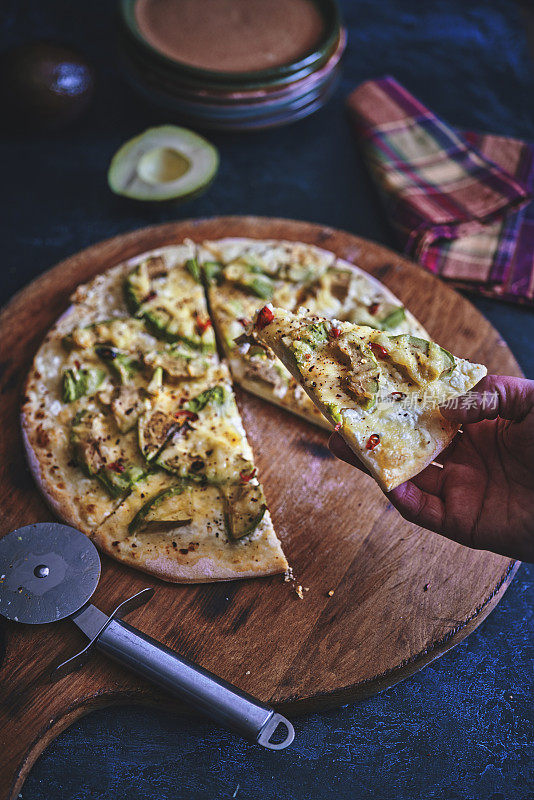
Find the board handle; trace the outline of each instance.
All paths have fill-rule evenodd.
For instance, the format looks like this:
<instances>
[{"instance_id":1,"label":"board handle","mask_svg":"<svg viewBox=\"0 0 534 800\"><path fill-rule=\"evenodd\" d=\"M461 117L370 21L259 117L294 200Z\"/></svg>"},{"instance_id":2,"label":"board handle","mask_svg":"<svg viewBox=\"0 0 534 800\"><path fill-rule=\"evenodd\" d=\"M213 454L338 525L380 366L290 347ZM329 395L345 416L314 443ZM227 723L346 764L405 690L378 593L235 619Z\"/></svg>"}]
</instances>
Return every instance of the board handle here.
<instances>
[{"instance_id":1,"label":"board handle","mask_svg":"<svg viewBox=\"0 0 534 800\"><path fill-rule=\"evenodd\" d=\"M275 750L283 749L291 744L294 738L294 728L286 718L252 696L179 655L172 650L124 622L114 619L103 629L94 645L104 653L146 679L190 704L198 710L216 721L264 747ZM285 727L285 734L279 731L275 741L270 741L280 726Z\"/></svg>"}]
</instances>

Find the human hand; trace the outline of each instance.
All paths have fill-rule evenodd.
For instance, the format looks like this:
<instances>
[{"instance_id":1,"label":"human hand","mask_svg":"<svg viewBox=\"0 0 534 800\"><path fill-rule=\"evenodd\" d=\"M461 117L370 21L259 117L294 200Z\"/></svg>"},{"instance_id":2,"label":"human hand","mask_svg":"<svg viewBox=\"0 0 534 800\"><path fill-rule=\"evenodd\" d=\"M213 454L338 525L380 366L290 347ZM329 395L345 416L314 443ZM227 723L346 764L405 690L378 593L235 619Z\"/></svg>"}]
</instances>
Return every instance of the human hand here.
<instances>
[{"instance_id":1,"label":"human hand","mask_svg":"<svg viewBox=\"0 0 534 800\"><path fill-rule=\"evenodd\" d=\"M482 379L470 395L470 403L458 403L456 408L441 408L443 415L448 419L462 424L463 430L436 459L444 467L429 466L411 480L404 483L386 495L407 520L472 548L488 550L516 559L534 562L534 381L502 376L490 375ZM361 469L362 465L340 436L333 433L328 444L334 455ZM487 401L489 393L497 398L493 408Z\"/></svg>"}]
</instances>

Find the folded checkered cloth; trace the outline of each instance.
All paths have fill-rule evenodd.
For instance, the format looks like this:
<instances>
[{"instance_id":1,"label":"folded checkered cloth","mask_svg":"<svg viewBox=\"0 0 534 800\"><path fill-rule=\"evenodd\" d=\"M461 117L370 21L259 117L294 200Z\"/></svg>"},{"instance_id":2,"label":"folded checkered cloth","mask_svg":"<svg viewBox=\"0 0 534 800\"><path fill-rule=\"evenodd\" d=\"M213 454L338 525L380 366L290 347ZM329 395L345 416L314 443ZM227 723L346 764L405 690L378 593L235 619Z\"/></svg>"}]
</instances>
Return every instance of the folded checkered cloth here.
<instances>
[{"instance_id":1,"label":"folded checkered cloth","mask_svg":"<svg viewBox=\"0 0 534 800\"><path fill-rule=\"evenodd\" d=\"M383 196L388 214L397 232L404 251L431 271L451 281L457 286L491 296L534 305L534 203L528 201L534 192L534 148L521 141L487 134L459 133L431 112L390 76L364 83L350 94L347 105L358 136L364 147L366 158Z\"/></svg>"}]
</instances>

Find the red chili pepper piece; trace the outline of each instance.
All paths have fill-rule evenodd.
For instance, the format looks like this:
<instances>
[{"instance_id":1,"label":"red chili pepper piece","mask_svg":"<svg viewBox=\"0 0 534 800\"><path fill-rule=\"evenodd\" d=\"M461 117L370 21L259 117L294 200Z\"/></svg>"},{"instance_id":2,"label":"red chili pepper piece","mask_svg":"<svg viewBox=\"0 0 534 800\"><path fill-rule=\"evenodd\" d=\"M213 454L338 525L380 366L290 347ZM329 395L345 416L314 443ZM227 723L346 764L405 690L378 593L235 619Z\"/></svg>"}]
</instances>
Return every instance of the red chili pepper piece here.
<instances>
[{"instance_id":1,"label":"red chili pepper piece","mask_svg":"<svg viewBox=\"0 0 534 800\"><path fill-rule=\"evenodd\" d=\"M210 319L202 320L197 314L196 319L196 324L199 334L203 334L212 324Z\"/></svg>"},{"instance_id":2,"label":"red chili pepper piece","mask_svg":"<svg viewBox=\"0 0 534 800\"><path fill-rule=\"evenodd\" d=\"M373 450L380 442L380 437L379 435L375 433L370 436L367 441L366 445L366 449L369 450Z\"/></svg>"},{"instance_id":3,"label":"red chili pepper piece","mask_svg":"<svg viewBox=\"0 0 534 800\"><path fill-rule=\"evenodd\" d=\"M79 360L75 360L74 362L76 369L80 370L81 364Z\"/></svg>"},{"instance_id":4,"label":"red chili pepper piece","mask_svg":"<svg viewBox=\"0 0 534 800\"><path fill-rule=\"evenodd\" d=\"M369 313L374 316L378 311L381 303L375 302L368 307Z\"/></svg>"},{"instance_id":5,"label":"red chili pepper piece","mask_svg":"<svg viewBox=\"0 0 534 800\"><path fill-rule=\"evenodd\" d=\"M255 325L255 327L258 331L264 328L274 319L274 313L265 305L258 313Z\"/></svg>"},{"instance_id":6,"label":"red chili pepper piece","mask_svg":"<svg viewBox=\"0 0 534 800\"><path fill-rule=\"evenodd\" d=\"M247 482L248 482L253 478L254 478L257 472L257 468L253 468L252 472L247 473L244 469L239 473L242 481Z\"/></svg>"},{"instance_id":7,"label":"red chili pepper piece","mask_svg":"<svg viewBox=\"0 0 534 800\"><path fill-rule=\"evenodd\" d=\"M118 473L123 473L125 470L124 465L118 460L108 465L110 469Z\"/></svg>"},{"instance_id":8,"label":"red chili pepper piece","mask_svg":"<svg viewBox=\"0 0 534 800\"><path fill-rule=\"evenodd\" d=\"M336 339L340 337L341 333L341 329L336 326L333 326L331 329L331 336Z\"/></svg>"},{"instance_id":9,"label":"red chili pepper piece","mask_svg":"<svg viewBox=\"0 0 534 800\"><path fill-rule=\"evenodd\" d=\"M334 429L336 432L340 430L342 426L342 425L341 421L334 426Z\"/></svg>"},{"instance_id":10,"label":"red chili pepper piece","mask_svg":"<svg viewBox=\"0 0 534 800\"><path fill-rule=\"evenodd\" d=\"M175 419L183 419L194 420L192 421L198 420L198 414L185 409L182 409L174 414Z\"/></svg>"},{"instance_id":11,"label":"red chili pepper piece","mask_svg":"<svg viewBox=\"0 0 534 800\"><path fill-rule=\"evenodd\" d=\"M384 347L379 344L375 342L370 342L370 346L374 354L379 358L386 358L388 355L388 351Z\"/></svg>"},{"instance_id":12,"label":"red chili pepper piece","mask_svg":"<svg viewBox=\"0 0 534 800\"><path fill-rule=\"evenodd\" d=\"M145 303L150 301L157 297L157 293L155 291L151 291L143 298L142 303Z\"/></svg>"}]
</instances>

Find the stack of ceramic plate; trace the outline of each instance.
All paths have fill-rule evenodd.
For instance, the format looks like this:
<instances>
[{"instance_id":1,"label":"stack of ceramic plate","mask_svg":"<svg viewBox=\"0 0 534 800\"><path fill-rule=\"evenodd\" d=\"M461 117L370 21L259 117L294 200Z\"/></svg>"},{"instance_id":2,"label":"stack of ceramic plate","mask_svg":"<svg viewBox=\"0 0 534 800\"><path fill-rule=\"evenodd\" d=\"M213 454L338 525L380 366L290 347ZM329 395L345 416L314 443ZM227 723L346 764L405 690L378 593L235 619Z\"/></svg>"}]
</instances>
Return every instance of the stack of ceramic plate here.
<instances>
[{"instance_id":1,"label":"stack of ceramic plate","mask_svg":"<svg viewBox=\"0 0 534 800\"><path fill-rule=\"evenodd\" d=\"M176 114L176 120L207 128L230 130L258 129L285 124L302 118L312 113L324 104L331 94L340 70L340 60L346 44L346 34L340 23L339 13L335 0L314 0L323 18L323 29L320 40L313 49L294 61L280 66L249 72L227 72L204 69L175 60L154 47L142 34L135 13L136 0L121 0L120 55L124 73L130 84L148 100L164 107Z\"/></svg>"}]
</instances>

